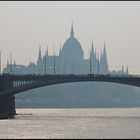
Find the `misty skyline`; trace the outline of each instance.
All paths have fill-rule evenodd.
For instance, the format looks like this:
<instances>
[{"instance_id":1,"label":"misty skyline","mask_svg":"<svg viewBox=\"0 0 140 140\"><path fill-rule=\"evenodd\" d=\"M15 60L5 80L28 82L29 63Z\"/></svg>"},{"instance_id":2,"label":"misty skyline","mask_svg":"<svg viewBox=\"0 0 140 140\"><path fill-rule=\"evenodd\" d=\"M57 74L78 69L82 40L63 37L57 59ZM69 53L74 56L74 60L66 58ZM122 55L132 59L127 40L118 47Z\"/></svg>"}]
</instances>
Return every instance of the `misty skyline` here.
<instances>
[{"instance_id":1,"label":"misty skyline","mask_svg":"<svg viewBox=\"0 0 140 140\"><path fill-rule=\"evenodd\" d=\"M74 26L75 36L81 43L85 58L89 58L89 51L91 48L92 40L97 51L99 52L103 49L105 40L106 45L106 49L108 56L108 60L109 68L112 70L120 69L123 65L124 67L128 66L130 73L140 74L140 64L138 63L140 58L139 54L140 50L140 19L139 15L140 11L140 2L119 2L103 2L85 1L77 2L63 1L55 2L57 1L28 2L0 2L0 17L1 21L0 26L0 49L2 52L2 67L5 66L10 56L10 52L14 53L13 54L13 60L15 59L17 64L29 64L29 61L36 62L38 54L39 44L41 45L42 49L42 53L45 53L46 48L48 45L49 52L53 55L53 44L55 47L56 54L58 54L61 43L62 48L69 34L71 22L73 21Z\"/></svg>"}]
</instances>

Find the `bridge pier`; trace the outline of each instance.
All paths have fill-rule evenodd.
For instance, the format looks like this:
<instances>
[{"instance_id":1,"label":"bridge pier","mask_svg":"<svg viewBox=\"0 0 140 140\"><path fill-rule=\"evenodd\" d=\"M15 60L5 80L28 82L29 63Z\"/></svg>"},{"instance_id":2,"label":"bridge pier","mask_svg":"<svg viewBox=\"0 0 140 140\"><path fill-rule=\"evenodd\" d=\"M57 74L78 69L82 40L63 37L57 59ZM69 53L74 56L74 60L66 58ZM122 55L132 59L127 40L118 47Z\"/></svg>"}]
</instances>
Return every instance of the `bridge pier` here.
<instances>
[{"instance_id":1,"label":"bridge pier","mask_svg":"<svg viewBox=\"0 0 140 140\"><path fill-rule=\"evenodd\" d=\"M10 94L6 95L0 95L0 119L13 118L14 116L15 114L16 116L15 103L15 96ZM13 87L13 81L11 80L5 81L8 79L0 78L0 92L11 88Z\"/></svg>"},{"instance_id":2,"label":"bridge pier","mask_svg":"<svg viewBox=\"0 0 140 140\"><path fill-rule=\"evenodd\" d=\"M13 118L16 113L15 108L15 96L11 95L2 95L4 96L0 96L0 119L7 118Z\"/></svg>"}]
</instances>

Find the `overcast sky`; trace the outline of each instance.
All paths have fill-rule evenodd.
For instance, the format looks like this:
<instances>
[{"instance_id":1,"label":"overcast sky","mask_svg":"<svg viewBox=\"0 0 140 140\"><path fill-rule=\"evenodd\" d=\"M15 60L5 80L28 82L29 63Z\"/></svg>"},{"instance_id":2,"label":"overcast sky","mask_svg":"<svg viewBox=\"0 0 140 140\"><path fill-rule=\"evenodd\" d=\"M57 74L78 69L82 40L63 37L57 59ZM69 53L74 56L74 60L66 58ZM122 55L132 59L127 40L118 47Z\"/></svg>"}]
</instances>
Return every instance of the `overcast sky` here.
<instances>
[{"instance_id":1,"label":"overcast sky","mask_svg":"<svg viewBox=\"0 0 140 140\"><path fill-rule=\"evenodd\" d=\"M89 52L91 45L92 40L97 51L100 52L103 48L105 39L108 61L110 70L116 69L120 69L123 64L124 68L128 65L130 73L140 74L140 1L122 1L124 2L119 1L105 2L101 1L97 2L91 1L80 1L73 2L67 1L41 1L43 2L35 1L29 1L31 2L23 1L16 2L0 1L0 49L2 52L2 66L5 66L9 58L10 50L13 55L13 59L15 59L17 64L23 64L27 65L30 61L35 62L37 60L39 44L41 45L43 55L47 45L49 49L49 54L52 54L54 44L57 55L58 53L61 42L62 47L64 43L69 36L71 23L73 18L75 37L79 40L84 51L85 58L89 57Z\"/></svg>"}]
</instances>

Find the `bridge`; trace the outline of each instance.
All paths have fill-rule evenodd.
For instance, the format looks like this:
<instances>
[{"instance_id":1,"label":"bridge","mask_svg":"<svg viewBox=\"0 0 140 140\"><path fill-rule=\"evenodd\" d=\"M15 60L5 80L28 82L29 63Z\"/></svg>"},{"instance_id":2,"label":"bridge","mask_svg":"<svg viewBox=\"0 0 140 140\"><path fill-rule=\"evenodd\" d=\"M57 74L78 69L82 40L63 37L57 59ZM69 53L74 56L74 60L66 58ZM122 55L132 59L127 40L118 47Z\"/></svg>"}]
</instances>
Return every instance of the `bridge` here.
<instances>
[{"instance_id":1,"label":"bridge","mask_svg":"<svg viewBox=\"0 0 140 140\"><path fill-rule=\"evenodd\" d=\"M3 74L1 75L0 76L0 114L1 116L5 115L8 117L14 116L16 114L15 105L15 94L17 94L21 92L45 86L53 85L57 84L75 82L87 82L91 81L100 82L108 82L124 84L140 87L140 78L139 76L127 75L121 75L123 76L117 75L115 76L107 74L108 75L96 75L92 74L84 75L75 75L71 74L67 75L19 75L7 74Z\"/></svg>"}]
</instances>

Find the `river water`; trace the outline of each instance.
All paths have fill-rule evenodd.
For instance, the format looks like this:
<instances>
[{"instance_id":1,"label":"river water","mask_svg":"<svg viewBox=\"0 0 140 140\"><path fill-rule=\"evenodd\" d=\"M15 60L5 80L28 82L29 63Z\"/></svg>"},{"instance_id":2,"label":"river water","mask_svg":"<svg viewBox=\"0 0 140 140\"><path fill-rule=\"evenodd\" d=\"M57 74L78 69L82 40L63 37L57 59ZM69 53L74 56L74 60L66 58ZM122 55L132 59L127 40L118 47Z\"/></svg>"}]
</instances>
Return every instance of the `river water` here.
<instances>
[{"instance_id":1,"label":"river water","mask_svg":"<svg viewBox=\"0 0 140 140\"><path fill-rule=\"evenodd\" d=\"M35 139L38 138L42 139L44 138L49 139L47 138L52 139L56 138L62 139L67 138L65 139L74 138L110 138L140 138L140 108L108 108L86 109L81 109L78 108L74 109L16 109L17 114L14 119L2 120L0 120L0 138L6 139L10 139L21 138L19 139L31 138Z\"/></svg>"}]
</instances>

